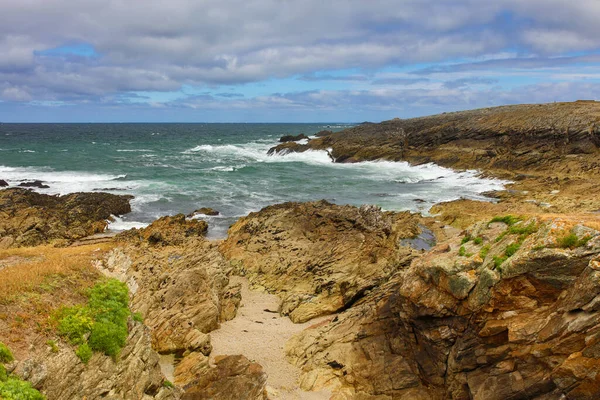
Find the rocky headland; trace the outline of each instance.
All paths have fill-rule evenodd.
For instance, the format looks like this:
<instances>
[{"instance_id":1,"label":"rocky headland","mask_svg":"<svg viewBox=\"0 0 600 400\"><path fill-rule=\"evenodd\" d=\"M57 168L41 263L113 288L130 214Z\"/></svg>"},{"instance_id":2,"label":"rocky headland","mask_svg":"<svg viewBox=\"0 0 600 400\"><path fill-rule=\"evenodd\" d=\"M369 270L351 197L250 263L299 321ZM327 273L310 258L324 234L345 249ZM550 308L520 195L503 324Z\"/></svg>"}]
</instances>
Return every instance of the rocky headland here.
<instances>
[{"instance_id":1,"label":"rocky headland","mask_svg":"<svg viewBox=\"0 0 600 400\"><path fill-rule=\"evenodd\" d=\"M364 400L433 399L591 399L600 398L600 120L600 102L579 102L499 107L359 126L339 132L322 131L305 144L284 140L270 152L282 156L291 151L328 150L335 163L388 160L416 164L432 162L456 169L478 169L484 174L511 180L507 190L488 194L494 201L459 200L435 205L429 215L384 211L374 206L343 206L321 201L272 205L242 218L232 225L225 241L206 240L207 224L192 214L162 217L144 229L129 230L95 245L77 240L105 230L107 218L129 212L129 197L97 193L50 196L19 188L0 190L0 397L8 385L20 385L49 399L360 399ZM199 209L196 214L207 215L214 210Z\"/></svg>"}]
</instances>

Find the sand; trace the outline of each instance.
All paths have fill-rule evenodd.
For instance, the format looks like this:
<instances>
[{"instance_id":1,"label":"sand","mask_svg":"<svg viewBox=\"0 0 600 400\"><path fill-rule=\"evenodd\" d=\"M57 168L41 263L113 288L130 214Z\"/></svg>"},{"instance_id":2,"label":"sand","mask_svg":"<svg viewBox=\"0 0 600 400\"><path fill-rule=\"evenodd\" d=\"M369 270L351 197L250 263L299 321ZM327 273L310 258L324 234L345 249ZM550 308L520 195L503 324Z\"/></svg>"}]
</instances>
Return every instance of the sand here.
<instances>
[{"instance_id":1,"label":"sand","mask_svg":"<svg viewBox=\"0 0 600 400\"><path fill-rule=\"evenodd\" d=\"M211 359L219 355L232 355L241 354L261 365L268 375L267 382L267 387L270 399L301 400L314 400L329 399L331 395L330 391L308 392L300 390L298 386L299 369L288 362L285 357L284 347L289 338L309 326L331 317L317 319L301 324L294 324L286 317L280 316L277 312L279 304L279 300L277 296L258 291L250 290L247 279L240 277L231 277L232 284L242 283L242 301L236 317L230 321L223 323L219 329L210 333L213 350L211 354Z\"/></svg>"}]
</instances>

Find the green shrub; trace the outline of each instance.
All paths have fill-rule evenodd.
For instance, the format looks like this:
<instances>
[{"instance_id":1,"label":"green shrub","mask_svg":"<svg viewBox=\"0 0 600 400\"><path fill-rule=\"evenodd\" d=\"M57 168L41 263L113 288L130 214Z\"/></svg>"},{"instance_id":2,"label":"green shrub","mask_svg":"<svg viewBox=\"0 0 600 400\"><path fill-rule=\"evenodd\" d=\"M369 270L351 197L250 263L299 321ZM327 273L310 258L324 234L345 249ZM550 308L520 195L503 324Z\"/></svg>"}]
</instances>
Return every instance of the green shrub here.
<instances>
[{"instance_id":1,"label":"green shrub","mask_svg":"<svg viewBox=\"0 0 600 400\"><path fill-rule=\"evenodd\" d=\"M45 396L44 396L38 391L32 387L30 383L16 378L11 377L6 380L0 383L0 398L4 400L45 400Z\"/></svg>"},{"instance_id":2,"label":"green shrub","mask_svg":"<svg viewBox=\"0 0 600 400\"><path fill-rule=\"evenodd\" d=\"M507 216L499 216L493 217L490 221L490 223L499 222L505 223L506 225L511 226L515 224L517 222L521 221L521 218L510 215L505 215Z\"/></svg>"},{"instance_id":3,"label":"green shrub","mask_svg":"<svg viewBox=\"0 0 600 400\"><path fill-rule=\"evenodd\" d=\"M473 239L474 244L479 245L481 245L483 242L483 238L479 237L475 237L477 238Z\"/></svg>"},{"instance_id":4,"label":"green shrub","mask_svg":"<svg viewBox=\"0 0 600 400\"><path fill-rule=\"evenodd\" d=\"M461 256L465 256L466 254L466 250L464 246L461 246L458 252L458 255Z\"/></svg>"},{"instance_id":5,"label":"green shrub","mask_svg":"<svg viewBox=\"0 0 600 400\"><path fill-rule=\"evenodd\" d=\"M538 231L538 227L536 223L532 221L531 223L525 226L521 225L514 226L510 226L509 231L509 233L514 234L518 234L528 236Z\"/></svg>"},{"instance_id":6,"label":"green shrub","mask_svg":"<svg viewBox=\"0 0 600 400\"><path fill-rule=\"evenodd\" d=\"M116 324L110 321L102 321L94 323L88 342L92 350L99 351L116 359L119 353L121 348L125 345L128 333L127 328L127 324Z\"/></svg>"},{"instance_id":7,"label":"green shrub","mask_svg":"<svg viewBox=\"0 0 600 400\"><path fill-rule=\"evenodd\" d=\"M487 245L481 248L479 255L482 259L485 259L489 253L490 247L491 246Z\"/></svg>"},{"instance_id":8,"label":"green shrub","mask_svg":"<svg viewBox=\"0 0 600 400\"><path fill-rule=\"evenodd\" d=\"M76 354L84 364L87 364L88 362L91 358L93 353L92 354L92 350L90 347L86 342L78 347Z\"/></svg>"},{"instance_id":9,"label":"green shrub","mask_svg":"<svg viewBox=\"0 0 600 400\"><path fill-rule=\"evenodd\" d=\"M6 370L4 366L5 365L0 364L0 382L4 382L8 379L8 375Z\"/></svg>"},{"instance_id":10,"label":"green shrub","mask_svg":"<svg viewBox=\"0 0 600 400\"><path fill-rule=\"evenodd\" d=\"M472 239L471 235L467 235L462 239L461 244L465 244L469 242L471 239L472 241Z\"/></svg>"},{"instance_id":11,"label":"green shrub","mask_svg":"<svg viewBox=\"0 0 600 400\"><path fill-rule=\"evenodd\" d=\"M61 335L67 337L72 344L80 345L76 353L85 364L90 359L93 351L99 351L116 359L121 349L125 345L128 334L127 321L131 313L128 307L129 296L126 284L115 279L109 279L95 285L89 292L89 300L87 305L64 308L59 312L58 329Z\"/></svg>"},{"instance_id":12,"label":"green shrub","mask_svg":"<svg viewBox=\"0 0 600 400\"><path fill-rule=\"evenodd\" d=\"M82 344L85 340L84 336L91 331L94 321L88 307L80 306L74 306L72 307L65 307L59 310L58 315L59 319L58 326L58 331L60 335L65 337L73 344Z\"/></svg>"},{"instance_id":13,"label":"green shrub","mask_svg":"<svg viewBox=\"0 0 600 400\"><path fill-rule=\"evenodd\" d=\"M14 358L10 350L4 343L0 342L0 363L6 363L10 362L14 360Z\"/></svg>"}]
</instances>

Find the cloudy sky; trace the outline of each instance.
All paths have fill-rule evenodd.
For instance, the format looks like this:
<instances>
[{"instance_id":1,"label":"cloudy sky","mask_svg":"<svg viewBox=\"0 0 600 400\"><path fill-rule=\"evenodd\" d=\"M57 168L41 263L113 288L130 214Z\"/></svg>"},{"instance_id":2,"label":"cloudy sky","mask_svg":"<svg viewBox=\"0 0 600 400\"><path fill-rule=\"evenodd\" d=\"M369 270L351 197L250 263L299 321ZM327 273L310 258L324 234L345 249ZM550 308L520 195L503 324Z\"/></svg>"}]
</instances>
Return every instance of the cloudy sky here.
<instances>
[{"instance_id":1,"label":"cloudy sky","mask_svg":"<svg viewBox=\"0 0 600 400\"><path fill-rule=\"evenodd\" d=\"M0 0L0 121L47 122L153 121L248 122L372 121L504 104L563 101L600 98L600 0L217 0Z\"/></svg>"}]
</instances>

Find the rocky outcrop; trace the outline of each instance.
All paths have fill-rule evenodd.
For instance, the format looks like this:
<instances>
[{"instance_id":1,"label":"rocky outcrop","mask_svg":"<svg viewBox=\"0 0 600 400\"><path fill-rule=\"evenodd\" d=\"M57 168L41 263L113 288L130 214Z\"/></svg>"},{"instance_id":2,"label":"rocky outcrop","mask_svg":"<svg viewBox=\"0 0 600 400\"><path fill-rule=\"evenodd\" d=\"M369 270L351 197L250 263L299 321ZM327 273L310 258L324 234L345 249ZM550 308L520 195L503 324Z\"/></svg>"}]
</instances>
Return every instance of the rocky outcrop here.
<instances>
[{"instance_id":1,"label":"rocky outcrop","mask_svg":"<svg viewBox=\"0 0 600 400\"><path fill-rule=\"evenodd\" d=\"M189 214L188 213L188 217L192 217L200 215L212 216L216 216L220 214L219 211L213 209L209 207L202 207Z\"/></svg>"},{"instance_id":2,"label":"rocky outcrop","mask_svg":"<svg viewBox=\"0 0 600 400\"><path fill-rule=\"evenodd\" d=\"M0 191L0 240L4 247L33 246L55 240L70 241L104 231L107 225L107 220L113 215L121 215L131 211L129 203L131 196L121 196L105 193L77 193L61 196L52 196L18 188L11 188Z\"/></svg>"},{"instance_id":3,"label":"rocky outcrop","mask_svg":"<svg viewBox=\"0 0 600 400\"><path fill-rule=\"evenodd\" d=\"M95 353L87 364L83 364L69 345L61 345L53 350L42 345L34 357L14 363L14 373L23 379L27 380L50 400L69 399L95 399L99 398L122 399L146 399L175 400L181 397L180 390L164 386L164 378L160 370L158 354L152 350L149 330L140 323L131 322L126 346L122 350L117 361L99 353Z\"/></svg>"},{"instance_id":4,"label":"rocky outcrop","mask_svg":"<svg viewBox=\"0 0 600 400\"><path fill-rule=\"evenodd\" d=\"M308 139L308 136L307 136L303 134L298 134L300 135L285 135L280 138L279 141L280 142L284 143L285 142L293 142L298 141L304 139Z\"/></svg>"},{"instance_id":5,"label":"rocky outcrop","mask_svg":"<svg viewBox=\"0 0 600 400\"><path fill-rule=\"evenodd\" d=\"M245 357L240 355L234 356L219 356L215 358L215 367L203 369L193 381L184 387L185 393L182 398L187 400L266 400L267 396L265 388L267 377L261 366L257 363L251 362Z\"/></svg>"},{"instance_id":6,"label":"rocky outcrop","mask_svg":"<svg viewBox=\"0 0 600 400\"><path fill-rule=\"evenodd\" d=\"M35 180L33 181L28 181L20 183L18 186L22 187L35 188L39 188L43 189L50 188L50 186L43 183L43 182L39 180Z\"/></svg>"},{"instance_id":7,"label":"rocky outcrop","mask_svg":"<svg viewBox=\"0 0 600 400\"><path fill-rule=\"evenodd\" d=\"M138 229L135 228L121 233L115 238L119 241L130 241L137 242L144 241L153 245L181 245L189 238L200 237L206 234L209 225L204 221L198 220L187 220L184 214L178 214L174 216L164 216L155 221L146 228Z\"/></svg>"},{"instance_id":8,"label":"rocky outcrop","mask_svg":"<svg viewBox=\"0 0 600 400\"><path fill-rule=\"evenodd\" d=\"M228 238L220 245L220 250L231 263L237 273L247 276L253 285L278 294L282 300L280 312L289 316L295 322L303 322L315 317L332 313L348 307L370 290L378 286L399 270L408 265L417 252L399 243L403 239L417 236L419 232L418 218L410 213L386 213L373 206L354 207L333 205L325 201L306 203L286 203L268 207L241 219L230 228Z\"/></svg>"},{"instance_id":9,"label":"rocky outcrop","mask_svg":"<svg viewBox=\"0 0 600 400\"><path fill-rule=\"evenodd\" d=\"M290 359L303 370L301 384L306 390L327 386L337 388L340 398L387 399L504 399L508 398L547 399L590 399L600 397L600 384L595 376L600 364L600 354L597 349L600 338L600 285L600 236L598 232L582 226L571 227L563 221L553 220L536 225L537 221L522 222L509 228L501 223L478 223L462 237L441 244L346 311L328 323L312 327L288 343L287 350Z\"/></svg>"},{"instance_id":10,"label":"rocky outcrop","mask_svg":"<svg viewBox=\"0 0 600 400\"><path fill-rule=\"evenodd\" d=\"M10 185L4 180L0 179L0 187L7 187Z\"/></svg>"},{"instance_id":11,"label":"rocky outcrop","mask_svg":"<svg viewBox=\"0 0 600 400\"><path fill-rule=\"evenodd\" d=\"M532 105L507 106L443 114L406 120L396 119L376 124L366 124L310 140L308 144L284 143L271 149L270 154L298 151L331 149L331 155L336 162L354 162L381 159L419 163L434 162L441 165L456 168L476 168L509 172L510 174L552 170L565 175L598 176L600 172L600 102L575 102Z\"/></svg>"}]
</instances>

